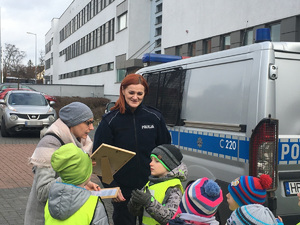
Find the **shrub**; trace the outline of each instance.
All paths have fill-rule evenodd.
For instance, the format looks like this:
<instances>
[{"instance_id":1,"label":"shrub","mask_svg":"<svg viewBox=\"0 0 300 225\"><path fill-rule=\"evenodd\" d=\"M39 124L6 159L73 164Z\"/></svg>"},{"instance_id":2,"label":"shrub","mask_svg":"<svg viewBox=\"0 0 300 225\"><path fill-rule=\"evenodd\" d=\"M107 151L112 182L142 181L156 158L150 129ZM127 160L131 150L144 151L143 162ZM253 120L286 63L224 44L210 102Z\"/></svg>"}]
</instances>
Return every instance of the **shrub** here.
<instances>
[{"instance_id":1,"label":"shrub","mask_svg":"<svg viewBox=\"0 0 300 225\"><path fill-rule=\"evenodd\" d=\"M106 98L92 97L83 98L81 97L63 97L55 96L57 100L55 104L52 107L56 110L57 114L58 115L60 109L66 105L71 103L74 102L81 102L85 104L90 107L93 113L94 117L94 119L96 122L95 124L99 122L101 119L101 118L105 111L106 104L110 102L110 100Z\"/></svg>"}]
</instances>

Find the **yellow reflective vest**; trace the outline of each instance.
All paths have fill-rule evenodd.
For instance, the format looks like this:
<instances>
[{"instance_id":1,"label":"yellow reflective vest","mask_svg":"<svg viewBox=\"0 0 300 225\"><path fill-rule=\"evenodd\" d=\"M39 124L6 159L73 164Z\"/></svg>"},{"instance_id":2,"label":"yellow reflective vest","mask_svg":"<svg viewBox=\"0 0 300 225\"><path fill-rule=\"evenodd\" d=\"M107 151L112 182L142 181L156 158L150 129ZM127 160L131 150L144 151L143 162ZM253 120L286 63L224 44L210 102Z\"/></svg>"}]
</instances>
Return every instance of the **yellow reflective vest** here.
<instances>
[{"instance_id":1,"label":"yellow reflective vest","mask_svg":"<svg viewBox=\"0 0 300 225\"><path fill-rule=\"evenodd\" d=\"M58 224L61 225L65 224L80 225L89 225L91 222L93 218L96 207L98 202L100 198L97 196L93 196L91 195L88 200L84 203L80 209L78 210L71 216L65 220L60 220L53 218L50 214L48 206L48 201L47 201L44 212L45 218L45 225L54 225Z\"/></svg>"},{"instance_id":2,"label":"yellow reflective vest","mask_svg":"<svg viewBox=\"0 0 300 225\"><path fill-rule=\"evenodd\" d=\"M146 184L144 189L146 192L146 188L147 186L152 196L160 203L162 203L165 197L165 194L168 188L177 186L178 187L180 188L182 193L184 192L181 182L178 178L174 178L174 179L169 180L155 184L149 186L149 182ZM159 225L159 223L148 214L144 208L143 218L142 223L146 225Z\"/></svg>"}]
</instances>

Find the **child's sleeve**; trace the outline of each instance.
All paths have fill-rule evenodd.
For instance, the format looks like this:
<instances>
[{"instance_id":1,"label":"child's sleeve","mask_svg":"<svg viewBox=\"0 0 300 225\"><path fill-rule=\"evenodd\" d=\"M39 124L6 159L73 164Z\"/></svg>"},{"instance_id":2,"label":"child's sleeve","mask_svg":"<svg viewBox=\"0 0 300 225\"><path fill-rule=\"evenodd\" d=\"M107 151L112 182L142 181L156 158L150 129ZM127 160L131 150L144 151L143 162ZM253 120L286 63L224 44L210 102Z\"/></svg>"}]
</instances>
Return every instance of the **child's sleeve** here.
<instances>
[{"instance_id":1,"label":"child's sleeve","mask_svg":"<svg viewBox=\"0 0 300 225\"><path fill-rule=\"evenodd\" d=\"M169 193L165 200L165 204L162 204L155 200L148 206L145 209L152 217L153 218L162 225L166 225L176 212L182 197L182 193L179 187L173 187L168 189L167 193Z\"/></svg>"}]
</instances>

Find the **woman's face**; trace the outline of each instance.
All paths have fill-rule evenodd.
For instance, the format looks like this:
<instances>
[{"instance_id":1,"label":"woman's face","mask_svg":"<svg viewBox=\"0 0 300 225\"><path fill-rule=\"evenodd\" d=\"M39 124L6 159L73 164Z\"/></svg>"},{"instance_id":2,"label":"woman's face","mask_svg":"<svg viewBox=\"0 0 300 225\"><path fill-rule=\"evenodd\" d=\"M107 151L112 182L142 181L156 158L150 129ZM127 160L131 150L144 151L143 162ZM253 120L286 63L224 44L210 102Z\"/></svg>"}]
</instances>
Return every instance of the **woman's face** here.
<instances>
[{"instance_id":1,"label":"woman's face","mask_svg":"<svg viewBox=\"0 0 300 225\"><path fill-rule=\"evenodd\" d=\"M91 119L90 119L75 126L74 127L70 127L70 130L71 132L76 138L81 139L81 138L86 139L88 135L89 132L94 129L93 123L94 121L92 117Z\"/></svg>"},{"instance_id":2,"label":"woman's face","mask_svg":"<svg viewBox=\"0 0 300 225\"><path fill-rule=\"evenodd\" d=\"M145 89L143 85L141 84L133 84L128 86L126 87L128 88L122 89L122 91L126 102L130 107L133 112L141 103L142 102L145 95Z\"/></svg>"}]
</instances>

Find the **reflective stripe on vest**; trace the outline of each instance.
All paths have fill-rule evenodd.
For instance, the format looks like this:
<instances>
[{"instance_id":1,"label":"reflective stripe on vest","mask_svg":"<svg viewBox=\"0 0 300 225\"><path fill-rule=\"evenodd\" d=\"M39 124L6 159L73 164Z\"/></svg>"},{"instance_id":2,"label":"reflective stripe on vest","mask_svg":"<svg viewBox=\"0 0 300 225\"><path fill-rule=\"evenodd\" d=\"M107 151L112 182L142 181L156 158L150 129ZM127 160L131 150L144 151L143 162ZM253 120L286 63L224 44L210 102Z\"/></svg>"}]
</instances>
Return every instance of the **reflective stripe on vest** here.
<instances>
[{"instance_id":1,"label":"reflective stripe on vest","mask_svg":"<svg viewBox=\"0 0 300 225\"><path fill-rule=\"evenodd\" d=\"M176 179L173 179L162 182L149 186L149 181L145 186L146 188L147 186L152 196L160 203L162 203L165 197L165 194L168 188L177 186L178 187L180 188L182 193L184 192L182 185L179 179L178 178L174 178ZM159 225L159 223L148 214L144 207L143 217L143 221L142 219L143 224L148 225Z\"/></svg>"},{"instance_id":2,"label":"reflective stripe on vest","mask_svg":"<svg viewBox=\"0 0 300 225\"><path fill-rule=\"evenodd\" d=\"M54 219L50 214L48 206L48 201L47 201L44 212L45 212L45 225L67 224L78 225L89 225L91 222L93 218L95 209L99 198L98 196L93 196L91 195L88 200L84 203L80 209L78 210L71 216L65 220L62 220Z\"/></svg>"}]
</instances>

